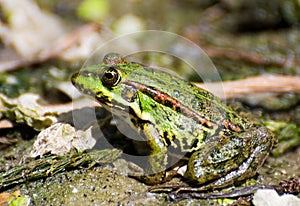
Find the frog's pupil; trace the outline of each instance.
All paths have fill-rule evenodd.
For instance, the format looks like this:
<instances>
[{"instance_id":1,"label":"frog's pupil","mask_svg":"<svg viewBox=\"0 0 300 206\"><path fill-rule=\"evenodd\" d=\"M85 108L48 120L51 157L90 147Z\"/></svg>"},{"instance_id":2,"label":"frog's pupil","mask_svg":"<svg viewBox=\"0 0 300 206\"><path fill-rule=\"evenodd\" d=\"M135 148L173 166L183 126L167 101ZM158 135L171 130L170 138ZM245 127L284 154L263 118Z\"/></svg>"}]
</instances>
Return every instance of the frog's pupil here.
<instances>
[{"instance_id":1,"label":"frog's pupil","mask_svg":"<svg viewBox=\"0 0 300 206\"><path fill-rule=\"evenodd\" d=\"M113 78L113 74L111 73L106 73L105 76L108 80Z\"/></svg>"}]
</instances>

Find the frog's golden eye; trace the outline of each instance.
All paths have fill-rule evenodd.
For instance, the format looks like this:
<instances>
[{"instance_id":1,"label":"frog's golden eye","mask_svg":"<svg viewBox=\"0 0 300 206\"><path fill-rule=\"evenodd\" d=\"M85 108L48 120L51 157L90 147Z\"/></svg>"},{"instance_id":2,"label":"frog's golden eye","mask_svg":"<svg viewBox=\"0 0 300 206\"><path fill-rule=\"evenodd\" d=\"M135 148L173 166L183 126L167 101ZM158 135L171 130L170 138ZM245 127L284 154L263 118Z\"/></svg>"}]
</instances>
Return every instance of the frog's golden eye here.
<instances>
[{"instance_id":1,"label":"frog's golden eye","mask_svg":"<svg viewBox=\"0 0 300 206\"><path fill-rule=\"evenodd\" d=\"M115 86L120 82L121 78L121 77L117 69L113 67L109 67L104 73L102 77L101 78L102 84L107 87L110 88L114 87Z\"/></svg>"}]
</instances>

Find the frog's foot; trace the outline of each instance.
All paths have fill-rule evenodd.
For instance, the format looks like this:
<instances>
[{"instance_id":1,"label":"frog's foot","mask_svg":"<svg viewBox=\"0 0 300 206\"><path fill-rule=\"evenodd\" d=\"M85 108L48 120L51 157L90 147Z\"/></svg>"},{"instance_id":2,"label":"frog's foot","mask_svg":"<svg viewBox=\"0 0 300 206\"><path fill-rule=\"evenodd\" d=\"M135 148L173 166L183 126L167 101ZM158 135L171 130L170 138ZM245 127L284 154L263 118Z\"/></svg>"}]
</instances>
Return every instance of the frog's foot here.
<instances>
[{"instance_id":1,"label":"frog's foot","mask_svg":"<svg viewBox=\"0 0 300 206\"><path fill-rule=\"evenodd\" d=\"M163 183L167 181L168 181L166 177L166 173L164 172L158 172L160 173L151 174L140 176L134 177L145 183L149 185L153 185Z\"/></svg>"},{"instance_id":2,"label":"frog's foot","mask_svg":"<svg viewBox=\"0 0 300 206\"><path fill-rule=\"evenodd\" d=\"M137 165L133 163L128 164L130 172L129 170L128 175L128 176L138 180L145 183L149 185L152 185L162 183L167 181L166 173L165 171L153 174L144 175L146 174L144 170L145 169L143 169Z\"/></svg>"},{"instance_id":3,"label":"frog's foot","mask_svg":"<svg viewBox=\"0 0 300 206\"><path fill-rule=\"evenodd\" d=\"M149 185L154 185L163 183L168 182L176 175L179 173L175 170L172 170L168 171L164 171L153 174L143 175L133 177Z\"/></svg>"},{"instance_id":4,"label":"frog's foot","mask_svg":"<svg viewBox=\"0 0 300 206\"><path fill-rule=\"evenodd\" d=\"M171 183L169 182L158 185L153 186L147 190L150 192L159 193L161 193L162 192L176 194L190 192L207 192L208 189L210 189L206 187L208 186L193 187L189 185L185 182L173 182Z\"/></svg>"},{"instance_id":5,"label":"frog's foot","mask_svg":"<svg viewBox=\"0 0 300 206\"><path fill-rule=\"evenodd\" d=\"M128 162L128 168L129 170L127 174L130 177L136 177L141 176L145 173L144 172L143 168L142 168L136 164L132 162Z\"/></svg>"},{"instance_id":6,"label":"frog's foot","mask_svg":"<svg viewBox=\"0 0 300 206\"><path fill-rule=\"evenodd\" d=\"M176 175L180 174L178 171L178 169L174 169L169 171L164 171L153 174L151 174L145 175L145 171L140 167L137 165L133 163L130 163L129 165L130 171L128 172L128 176L138 180L149 185L154 185L163 183L168 182Z\"/></svg>"}]
</instances>

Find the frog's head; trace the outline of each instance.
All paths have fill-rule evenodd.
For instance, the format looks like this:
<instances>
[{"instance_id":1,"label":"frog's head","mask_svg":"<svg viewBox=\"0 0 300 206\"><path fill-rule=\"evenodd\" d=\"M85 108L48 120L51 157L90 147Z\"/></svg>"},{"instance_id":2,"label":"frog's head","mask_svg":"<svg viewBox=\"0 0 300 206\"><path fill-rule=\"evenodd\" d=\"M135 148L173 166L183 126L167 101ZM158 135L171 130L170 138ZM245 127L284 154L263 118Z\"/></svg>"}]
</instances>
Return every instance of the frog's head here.
<instances>
[{"instance_id":1,"label":"frog's head","mask_svg":"<svg viewBox=\"0 0 300 206\"><path fill-rule=\"evenodd\" d=\"M134 98L135 92L125 89L129 87L124 83L128 72L129 71L125 69L130 65L126 61L117 54L112 53L105 56L102 64L91 66L86 67L80 70L79 72L72 75L71 80L74 86L79 90L84 93L93 97L105 106L123 110L128 107L131 102L129 98Z\"/></svg>"}]
</instances>

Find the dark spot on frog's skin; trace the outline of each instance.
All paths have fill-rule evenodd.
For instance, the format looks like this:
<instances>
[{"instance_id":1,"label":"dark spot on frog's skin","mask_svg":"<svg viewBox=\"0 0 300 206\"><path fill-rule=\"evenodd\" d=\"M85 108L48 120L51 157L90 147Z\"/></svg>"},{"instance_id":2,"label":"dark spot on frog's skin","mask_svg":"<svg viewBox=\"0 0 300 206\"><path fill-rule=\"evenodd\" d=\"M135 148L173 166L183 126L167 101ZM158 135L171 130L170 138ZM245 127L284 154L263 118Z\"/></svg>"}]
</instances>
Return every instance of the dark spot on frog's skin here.
<instances>
[{"instance_id":1,"label":"dark spot on frog's skin","mask_svg":"<svg viewBox=\"0 0 300 206\"><path fill-rule=\"evenodd\" d=\"M199 142L198 138L197 140L196 138L192 146L193 147L197 147L197 145Z\"/></svg>"},{"instance_id":2,"label":"dark spot on frog's skin","mask_svg":"<svg viewBox=\"0 0 300 206\"><path fill-rule=\"evenodd\" d=\"M157 104L152 104L154 103L151 104L152 110L153 110L157 108L158 107Z\"/></svg>"},{"instance_id":3,"label":"dark spot on frog's skin","mask_svg":"<svg viewBox=\"0 0 300 206\"><path fill-rule=\"evenodd\" d=\"M98 91L97 93L96 91L96 96L98 97L102 96L103 92L102 94L102 91Z\"/></svg>"},{"instance_id":4,"label":"dark spot on frog's skin","mask_svg":"<svg viewBox=\"0 0 300 206\"><path fill-rule=\"evenodd\" d=\"M176 108L175 106L175 111L179 113L181 113L182 110L181 109L178 105Z\"/></svg>"},{"instance_id":5,"label":"dark spot on frog's skin","mask_svg":"<svg viewBox=\"0 0 300 206\"><path fill-rule=\"evenodd\" d=\"M109 100L107 96L96 96L95 98L100 102L104 104L107 104L105 103L109 102Z\"/></svg>"},{"instance_id":6,"label":"dark spot on frog's skin","mask_svg":"<svg viewBox=\"0 0 300 206\"><path fill-rule=\"evenodd\" d=\"M174 106L172 102L168 100L165 100L163 103L164 105L170 108L172 108ZM177 106L175 110L177 111L177 107L178 108Z\"/></svg>"},{"instance_id":7,"label":"dark spot on frog's skin","mask_svg":"<svg viewBox=\"0 0 300 206\"><path fill-rule=\"evenodd\" d=\"M158 92L154 89L150 89L148 90L145 88L143 88L142 92L148 96L152 98L155 97L156 97L157 93ZM151 87L150 87L148 88L153 88Z\"/></svg>"},{"instance_id":8,"label":"dark spot on frog's skin","mask_svg":"<svg viewBox=\"0 0 300 206\"><path fill-rule=\"evenodd\" d=\"M131 122L135 125L137 124L137 120L135 118L131 118Z\"/></svg>"},{"instance_id":9,"label":"dark spot on frog's skin","mask_svg":"<svg viewBox=\"0 0 300 206\"><path fill-rule=\"evenodd\" d=\"M171 144L171 141L168 137L168 132L166 131L164 131L163 136L168 146Z\"/></svg>"}]
</instances>

